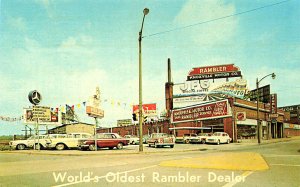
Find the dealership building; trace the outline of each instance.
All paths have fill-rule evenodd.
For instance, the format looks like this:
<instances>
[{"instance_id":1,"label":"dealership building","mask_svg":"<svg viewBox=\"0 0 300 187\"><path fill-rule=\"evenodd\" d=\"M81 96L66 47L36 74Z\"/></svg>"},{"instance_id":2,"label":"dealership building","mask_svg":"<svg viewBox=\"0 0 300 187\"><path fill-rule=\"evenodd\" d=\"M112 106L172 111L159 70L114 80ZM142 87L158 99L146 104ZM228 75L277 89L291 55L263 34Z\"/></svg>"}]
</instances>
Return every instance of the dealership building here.
<instances>
[{"instance_id":1,"label":"dealership building","mask_svg":"<svg viewBox=\"0 0 300 187\"><path fill-rule=\"evenodd\" d=\"M165 84L165 96L166 116L157 120L151 120L143 123L143 135L159 132L173 134L179 137L185 134L207 132L226 132L235 141L239 139L253 139L257 138L257 131L263 139L279 138L300 135L299 111L300 107L296 106L277 108L277 94L271 94L269 85L259 88L257 93L256 90L251 91L247 90L247 81L243 79L240 69L233 64L193 68L188 74L187 79L184 83L174 84L171 80L171 63L168 59L168 80ZM98 132L114 132L122 135L131 134L138 135L138 125L134 124L107 129L98 129ZM297 115L295 120L294 110L296 110ZM259 102L257 103L257 95Z\"/></svg>"}]
</instances>

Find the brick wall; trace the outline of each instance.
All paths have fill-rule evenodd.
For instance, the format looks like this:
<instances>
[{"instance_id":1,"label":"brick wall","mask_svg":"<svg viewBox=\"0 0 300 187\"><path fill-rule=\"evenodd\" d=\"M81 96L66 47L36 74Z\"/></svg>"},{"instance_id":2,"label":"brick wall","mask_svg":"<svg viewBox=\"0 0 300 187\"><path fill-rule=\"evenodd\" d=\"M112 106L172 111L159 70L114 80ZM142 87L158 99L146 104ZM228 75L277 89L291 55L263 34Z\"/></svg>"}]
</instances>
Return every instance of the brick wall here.
<instances>
[{"instance_id":1,"label":"brick wall","mask_svg":"<svg viewBox=\"0 0 300 187\"><path fill-rule=\"evenodd\" d=\"M284 137L299 136L300 136L300 129L284 129Z\"/></svg>"}]
</instances>

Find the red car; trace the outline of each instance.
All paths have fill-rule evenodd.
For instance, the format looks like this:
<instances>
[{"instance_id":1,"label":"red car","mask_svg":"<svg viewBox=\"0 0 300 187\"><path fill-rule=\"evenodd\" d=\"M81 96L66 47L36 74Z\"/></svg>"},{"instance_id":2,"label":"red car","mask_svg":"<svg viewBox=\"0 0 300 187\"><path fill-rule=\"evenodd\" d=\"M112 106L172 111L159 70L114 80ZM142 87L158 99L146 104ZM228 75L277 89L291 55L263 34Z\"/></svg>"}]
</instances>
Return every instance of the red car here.
<instances>
[{"instance_id":1,"label":"red car","mask_svg":"<svg viewBox=\"0 0 300 187\"><path fill-rule=\"evenodd\" d=\"M127 146L129 142L127 140L116 133L101 133L96 135L97 137L97 148L106 148L113 149L115 146L117 149L121 149L124 147L122 146ZM80 146L81 150L95 150L95 140L93 139L89 139L80 143Z\"/></svg>"}]
</instances>

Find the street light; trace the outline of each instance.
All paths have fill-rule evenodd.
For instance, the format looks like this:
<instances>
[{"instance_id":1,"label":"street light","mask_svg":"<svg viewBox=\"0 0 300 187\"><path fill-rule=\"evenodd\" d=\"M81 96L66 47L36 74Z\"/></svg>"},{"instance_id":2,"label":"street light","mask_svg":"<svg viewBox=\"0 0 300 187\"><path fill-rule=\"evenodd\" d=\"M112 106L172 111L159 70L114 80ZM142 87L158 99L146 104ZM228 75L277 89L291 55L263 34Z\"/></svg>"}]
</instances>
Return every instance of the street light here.
<instances>
[{"instance_id":1,"label":"street light","mask_svg":"<svg viewBox=\"0 0 300 187\"><path fill-rule=\"evenodd\" d=\"M269 76L272 76L272 79L275 79L276 76L275 73L270 73L272 74L269 74L265 76L258 81L258 77L256 80L256 90L257 106L257 132L258 144L262 143L261 142L261 123L258 121L260 121L259 118L259 92L258 94L259 83L264 79Z\"/></svg>"},{"instance_id":2,"label":"street light","mask_svg":"<svg viewBox=\"0 0 300 187\"><path fill-rule=\"evenodd\" d=\"M139 151L142 152L143 152L143 129L142 125L143 121L142 116L143 118L142 111L142 55L141 48L142 34L144 22L145 16L149 13L149 9L147 8L146 7L143 11L143 17L141 29L139 33L139 40L138 38L139 44Z\"/></svg>"}]
</instances>

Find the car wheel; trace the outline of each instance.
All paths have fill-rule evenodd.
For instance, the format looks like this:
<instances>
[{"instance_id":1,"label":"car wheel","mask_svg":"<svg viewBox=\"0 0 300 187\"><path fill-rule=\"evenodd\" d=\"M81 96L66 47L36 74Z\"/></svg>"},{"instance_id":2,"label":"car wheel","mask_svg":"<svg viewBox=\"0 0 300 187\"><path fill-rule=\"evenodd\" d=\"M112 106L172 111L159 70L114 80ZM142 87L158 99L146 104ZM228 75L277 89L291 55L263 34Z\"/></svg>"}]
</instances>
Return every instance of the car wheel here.
<instances>
[{"instance_id":1,"label":"car wheel","mask_svg":"<svg viewBox=\"0 0 300 187\"><path fill-rule=\"evenodd\" d=\"M152 147L150 146L152 145L148 144L149 147Z\"/></svg>"},{"instance_id":2,"label":"car wheel","mask_svg":"<svg viewBox=\"0 0 300 187\"><path fill-rule=\"evenodd\" d=\"M23 144L18 144L16 147L17 150L23 150L27 147Z\"/></svg>"},{"instance_id":3,"label":"car wheel","mask_svg":"<svg viewBox=\"0 0 300 187\"><path fill-rule=\"evenodd\" d=\"M201 142L203 144L207 143L206 142L204 138Z\"/></svg>"},{"instance_id":4,"label":"car wheel","mask_svg":"<svg viewBox=\"0 0 300 187\"><path fill-rule=\"evenodd\" d=\"M95 146L96 145L92 144L90 145L89 146L89 150L91 151L95 151Z\"/></svg>"},{"instance_id":5,"label":"car wheel","mask_svg":"<svg viewBox=\"0 0 300 187\"><path fill-rule=\"evenodd\" d=\"M174 145L170 145L170 148L174 148Z\"/></svg>"},{"instance_id":6,"label":"car wheel","mask_svg":"<svg viewBox=\"0 0 300 187\"><path fill-rule=\"evenodd\" d=\"M191 143L190 142L189 139L185 140L186 145L187 144Z\"/></svg>"},{"instance_id":7,"label":"car wheel","mask_svg":"<svg viewBox=\"0 0 300 187\"><path fill-rule=\"evenodd\" d=\"M64 150L65 149L65 145L61 143L60 143L55 146L56 150Z\"/></svg>"},{"instance_id":8,"label":"car wheel","mask_svg":"<svg viewBox=\"0 0 300 187\"><path fill-rule=\"evenodd\" d=\"M229 138L227 141L227 144L231 143L230 142Z\"/></svg>"},{"instance_id":9,"label":"car wheel","mask_svg":"<svg viewBox=\"0 0 300 187\"><path fill-rule=\"evenodd\" d=\"M123 144L122 143L118 143L117 145L117 149L122 149L123 148Z\"/></svg>"},{"instance_id":10,"label":"car wheel","mask_svg":"<svg viewBox=\"0 0 300 187\"><path fill-rule=\"evenodd\" d=\"M220 144L220 140L218 140L217 143L218 146Z\"/></svg>"},{"instance_id":11,"label":"car wheel","mask_svg":"<svg viewBox=\"0 0 300 187\"><path fill-rule=\"evenodd\" d=\"M158 148L158 146L155 141L154 146L156 148Z\"/></svg>"},{"instance_id":12,"label":"car wheel","mask_svg":"<svg viewBox=\"0 0 300 187\"><path fill-rule=\"evenodd\" d=\"M114 149L112 148L114 147L109 147L110 150Z\"/></svg>"}]
</instances>

